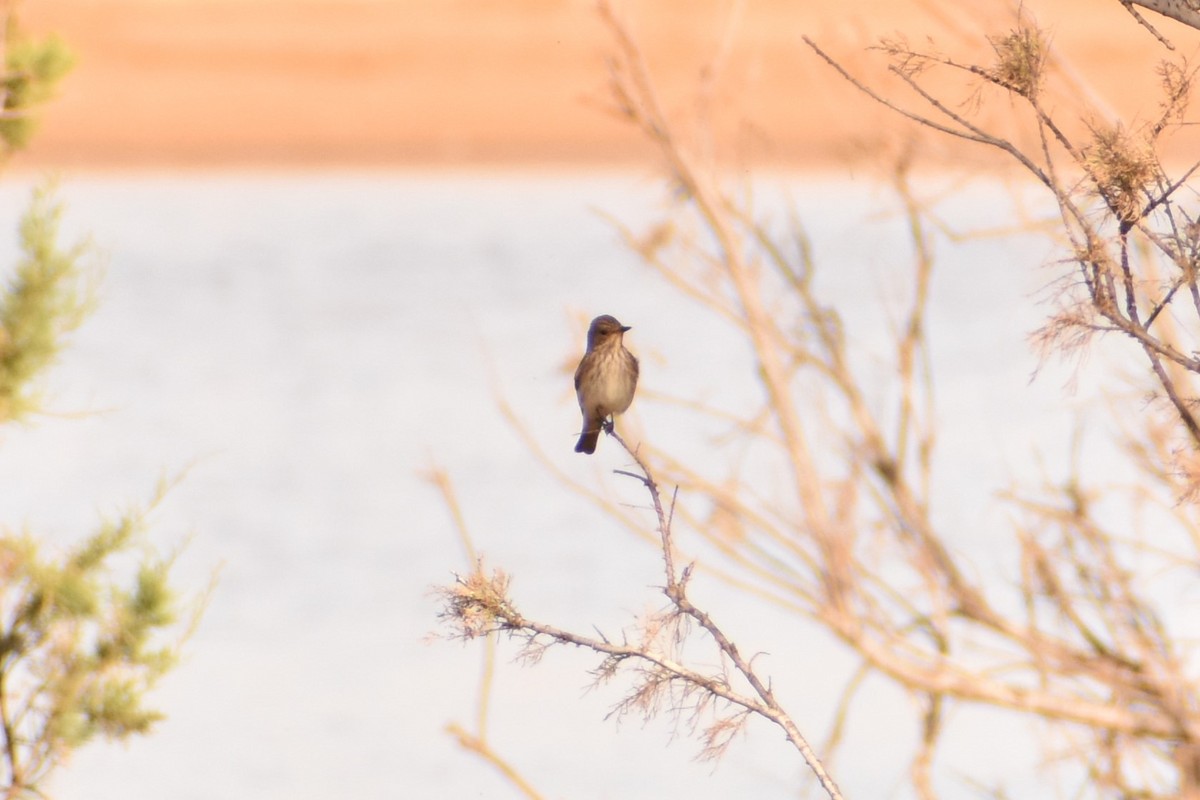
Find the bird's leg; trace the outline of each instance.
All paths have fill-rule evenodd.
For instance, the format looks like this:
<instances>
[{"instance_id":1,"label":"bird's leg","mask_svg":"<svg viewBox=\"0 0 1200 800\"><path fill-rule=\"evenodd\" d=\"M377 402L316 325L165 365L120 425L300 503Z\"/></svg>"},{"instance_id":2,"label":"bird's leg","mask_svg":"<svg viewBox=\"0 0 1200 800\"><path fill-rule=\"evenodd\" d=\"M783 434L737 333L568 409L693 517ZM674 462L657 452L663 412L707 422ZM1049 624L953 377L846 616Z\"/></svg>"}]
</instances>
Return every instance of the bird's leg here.
<instances>
[{"instance_id":1,"label":"bird's leg","mask_svg":"<svg viewBox=\"0 0 1200 800\"><path fill-rule=\"evenodd\" d=\"M614 428L614 420L611 415L602 421L601 426L605 433L612 435Z\"/></svg>"}]
</instances>

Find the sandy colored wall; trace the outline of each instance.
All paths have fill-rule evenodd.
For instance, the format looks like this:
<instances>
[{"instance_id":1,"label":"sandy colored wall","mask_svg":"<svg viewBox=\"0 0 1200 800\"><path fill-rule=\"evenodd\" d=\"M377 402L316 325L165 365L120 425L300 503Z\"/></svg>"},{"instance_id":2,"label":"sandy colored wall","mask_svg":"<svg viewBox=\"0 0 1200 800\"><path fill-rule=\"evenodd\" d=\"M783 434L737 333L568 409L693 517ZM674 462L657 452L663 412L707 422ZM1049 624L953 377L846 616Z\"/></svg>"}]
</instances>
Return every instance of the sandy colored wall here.
<instances>
[{"instance_id":1,"label":"sandy colored wall","mask_svg":"<svg viewBox=\"0 0 1200 800\"><path fill-rule=\"evenodd\" d=\"M612 46L591 2L572 0L31 0L22 7L25 28L59 33L78 54L78 66L51 107L33 149L20 163L66 167L397 165L450 166L496 163L609 164L644 159L648 152L631 130L605 113L605 54ZM800 36L807 33L873 78L881 75L863 48L881 36L905 31L915 42L932 33L941 46L980 58L981 30L1003 32L1012 19L1002 3L945 3L868 0L747 0L741 4L708 0L665 0L623 4L661 87L664 101L681 120L694 116L705 67L719 75L708 99L723 112L717 139L727 151L800 166L824 165L872 150L899 130L898 119L863 101L801 45ZM1026 3L1069 60L1064 73L1087 75L1101 108L1153 114L1153 66L1166 51L1113 0L1036 0ZM1200 32L1161 19L1162 29L1187 53L1200 44Z\"/></svg>"}]
</instances>

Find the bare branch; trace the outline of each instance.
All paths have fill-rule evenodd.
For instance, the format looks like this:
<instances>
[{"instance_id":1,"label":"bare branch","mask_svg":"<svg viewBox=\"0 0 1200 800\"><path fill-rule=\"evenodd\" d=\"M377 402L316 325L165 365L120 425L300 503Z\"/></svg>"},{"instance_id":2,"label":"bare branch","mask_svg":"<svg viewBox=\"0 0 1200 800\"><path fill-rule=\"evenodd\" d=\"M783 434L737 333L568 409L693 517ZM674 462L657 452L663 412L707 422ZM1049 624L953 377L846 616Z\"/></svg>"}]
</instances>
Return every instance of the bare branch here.
<instances>
[{"instance_id":1,"label":"bare branch","mask_svg":"<svg viewBox=\"0 0 1200 800\"><path fill-rule=\"evenodd\" d=\"M1120 0L1123 6L1137 19L1139 23L1148 28L1154 36L1170 50L1175 48L1131 6L1136 5L1146 8L1194 28L1200 29L1200 7L1192 0Z\"/></svg>"}]
</instances>

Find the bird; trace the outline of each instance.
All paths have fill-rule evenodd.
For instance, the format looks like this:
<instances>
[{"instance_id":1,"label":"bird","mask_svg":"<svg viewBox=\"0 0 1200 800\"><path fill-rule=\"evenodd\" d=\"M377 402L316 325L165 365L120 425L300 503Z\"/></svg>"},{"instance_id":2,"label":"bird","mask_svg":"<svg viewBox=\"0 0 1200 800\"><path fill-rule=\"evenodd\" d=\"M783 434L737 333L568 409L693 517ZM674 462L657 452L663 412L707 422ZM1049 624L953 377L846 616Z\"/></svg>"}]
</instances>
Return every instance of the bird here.
<instances>
[{"instance_id":1,"label":"bird","mask_svg":"<svg viewBox=\"0 0 1200 800\"><path fill-rule=\"evenodd\" d=\"M574 451L591 455L595 451L600 430L604 428L611 431L609 417L627 411L633 399L639 372L638 360L623 346L623 335L632 328L623 325L611 315L601 315L592 320L587 334L586 351L579 364L574 376L574 384L583 419L583 427Z\"/></svg>"}]
</instances>

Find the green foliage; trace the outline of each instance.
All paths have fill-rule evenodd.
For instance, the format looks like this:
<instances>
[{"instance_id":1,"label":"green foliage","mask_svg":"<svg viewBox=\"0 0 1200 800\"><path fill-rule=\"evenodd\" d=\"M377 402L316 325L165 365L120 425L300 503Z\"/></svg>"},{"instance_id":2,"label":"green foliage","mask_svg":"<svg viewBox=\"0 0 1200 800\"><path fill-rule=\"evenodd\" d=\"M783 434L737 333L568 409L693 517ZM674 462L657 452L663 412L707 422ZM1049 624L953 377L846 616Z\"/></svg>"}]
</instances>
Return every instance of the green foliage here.
<instances>
[{"instance_id":1,"label":"green foliage","mask_svg":"<svg viewBox=\"0 0 1200 800\"><path fill-rule=\"evenodd\" d=\"M8 761L7 797L37 794L37 785L67 753L100 735L116 739L148 732L163 715L146 706L145 694L177 661L178 636L164 641L177 619L177 601L168 584L170 561L158 558L141 538L146 511L162 497L160 492L145 509L134 510L106 523L67 552L44 556L42 547L28 534L0 533L0 762Z\"/></svg>"},{"instance_id":2,"label":"green foliage","mask_svg":"<svg viewBox=\"0 0 1200 800\"><path fill-rule=\"evenodd\" d=\"M46 556L37 540L27 534L0 532L0 766L0 793L9 798L40 795L39 784L66 755L100 735L116 739L148 732L163 715L145 705L146 692L177 662L178 641L161 641L177 620L175 596L168 583L171 561L158 558L141 541L144 511L138 510L101 523L94 532L67 551ZM80 268L81 247L63 250L58 243L61 210L46 189L37 190L18 230L22 255L0 298L0 423L22 416L40 405L32 384L60 352L65 335L80 323L90 304ZM161 489L149 506L162 497Z\"/></svg>"},{"instance_id":3,"label":"green foliage","mask_svg":"<svg viewBox=\"0 0 1200 800\"><path fill-rule=\"evenodd\" d=\"M171 561L158 558L141 538L145 513L163 497L161 488L148 506L99 525L96 531L65 552L51 553L31 535L0 529L0 795L8 799L44 795L38 785L73 750L100 736L118 738L147 733L163 715L146 705L146 693L176 663L180 636L169 636L177 621L176 598L168 582ZM0 290L0 424L19 418L40 406L33 383L57 357L66 335L80 323L90 304L79 266L81 247L62 249L58 243L61 210L46 189L37 190L19 228L21 255L10 280ZM30 111L53 95L55 84L71 67L72 57L57 37L34 43L20 35L10 12L0 12L8 34L0 83L0 159L27 144L35 123Z\"/></svg>"},{"instance_id":4,"label":"green foliage","mask_svg":"<svg viewBox=\"0 0 1200 800\"><path fill-rule=\"evenodd\" d=\"M15 274L0 301L0 422L19 418L38 407L38 398L32 387L33 379L57 358L64 336L80 324L88 307L87 296L78 264L83 248L60 249L58 242L61 207L52 201L49 189L38 189L20 225L20 242L23 255L16 268Z\"/></svg>"},{"instance_id":5,"label":"green foliage","mask_svg":"<svg viewBox=\"0 0 1200 800\"><path fill-rule=\"evenodd\" d=\"M74 62L74 57L59 38L52 36L40 42L25 39L18 33L9 37L5 57L6 72L0 85L4 95L3 111L0 115L0 141L8 153L26 147L36 127L36 119L31 113L34 108L52 97L58 81L68 73Z\"/></svg>"}]
</instances>

